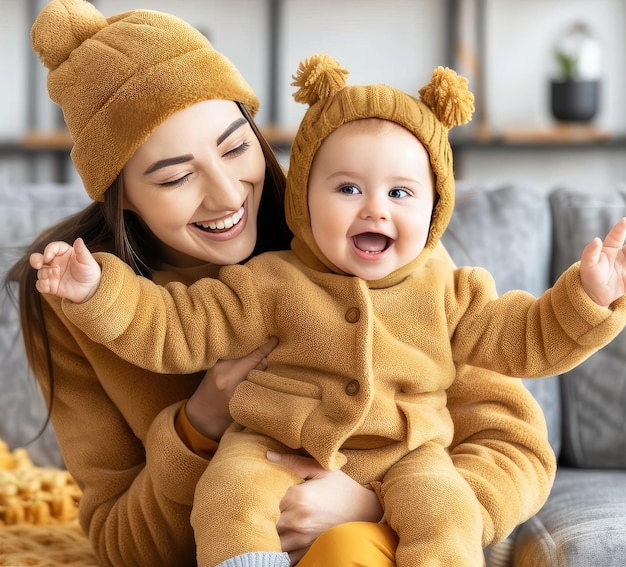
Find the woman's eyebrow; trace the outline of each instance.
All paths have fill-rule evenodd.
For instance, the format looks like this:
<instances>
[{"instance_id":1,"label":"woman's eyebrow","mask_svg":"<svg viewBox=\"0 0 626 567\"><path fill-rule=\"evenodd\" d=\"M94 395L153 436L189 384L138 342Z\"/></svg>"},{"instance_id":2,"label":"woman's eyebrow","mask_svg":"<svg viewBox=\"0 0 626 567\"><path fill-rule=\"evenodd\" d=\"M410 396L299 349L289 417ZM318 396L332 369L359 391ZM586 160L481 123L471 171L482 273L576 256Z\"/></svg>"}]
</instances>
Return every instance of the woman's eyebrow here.
<instances>
[{"instance_id":1,"label":"woman's eyebrow","mask_svg":"<svg viewBox=\"0 0 626 567\"><path fill-rule=\"evenodd\" d=\"M144 174L149 174L161 168L182 163L193 160L194 156L191 154L186 154L184 155L162 159L154 163L145 170ZM223 133L219 135L216 141L218 146L225 140L235 131L248 122L243 116L234 121L225 129Z\"/></svg>"},{"instance_id":2,"label":"woman's eyebrow","mask_svg":"<svg viewBox=\"0 0 626 567\"><path fill-rule=\"evenodd\" d=\"M174 165L187 162L193 160L194 156L191 154L187 154L183 155L164 159L157 161L150 166L144 171L144 175L149 174L157 170L167 166Z\"/></svg>"},{"instance_id":3,"label":"woman's eyebrow","mask_svg":"<svg viewBox=\"0 0 626 567\"><path fill-rule=\"evenodd\" d=\"M225 130L217 139L217 144L218 146L232 134L232 133L243 125L247 123L247 121L245 118L241 117L229 125Z\"/></svg>"}]
</instances>

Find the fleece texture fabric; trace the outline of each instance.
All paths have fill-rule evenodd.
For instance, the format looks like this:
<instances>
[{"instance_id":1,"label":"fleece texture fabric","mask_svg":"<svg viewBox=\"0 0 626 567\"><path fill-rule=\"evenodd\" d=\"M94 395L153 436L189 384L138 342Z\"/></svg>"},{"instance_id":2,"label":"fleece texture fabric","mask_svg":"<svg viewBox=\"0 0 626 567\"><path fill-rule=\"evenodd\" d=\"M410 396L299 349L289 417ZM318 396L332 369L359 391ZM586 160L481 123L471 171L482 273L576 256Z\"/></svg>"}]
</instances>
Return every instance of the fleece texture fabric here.
<instances>
[{"instance_id":1,"label":"fleece texture fabric","mask_svg":"<svg viewBox=\"0 0 626 567\"><path fill-rule=\"evenodd\" d=\"M185 373L212 366L219 358L241 357L273 335L279 336L279 344L269 357L267 371L253 371L231 399L231 413L245 431L224 437L212 464L196 489L196 503L213 501L214 506L195 507L192 516L197 539L228 526L229 541L239 540L243 547L237 553L279 550L275 528L279 502L287 485L298 480L265 459L262 440L274 450L295 450L311 455L328 469L341 468L363 484L374 486L381 498L387 520L399 536L398 565L416 564L426 558L440 557L443 564L476 565L481 549L482 519L476 498L445 452L455 431L446 404L446 391L453 385L457 363L463 362L513 375L536 376L563 373L614 338L626 321L626 301L620 300L610 309L598 307L583 291L576 264L547 292L537 300L523 292L509 292L498 299L490 274L479 268L454 268L434 254L419 271L390 288L378 289L357 278L319 272L305 266L291 251L260 255L245 265L223 267L219 281L205 278L188 288L175 283L163 288L135 275L125 264L109 254L98 254L104 274L100 290L82 306L63 301L64 314L91 338L138 365L155 371ZM227 543L220 547L213 542L198 559L201 565L214 565L234 554ZM257 452L237 448L249 438L259 439ZM227 461L226 472L218 463ZM229 456L236 455L234 468Z\"/></svg>"},{"instance_id":2,"label":"fleece texture fabric","mask_svg":"<svg viewBox=\"0 0 626 567\"><path fill-rule=\"evenodd\" d=\"M213 534L203 532L195 541L189 519L193 507L201 508L197 515L220 515L209 500L193 503L196 486L208 463L190 451L177 436L174 424L182 402L194 392L205 373L173 376L143 370L93 341L64 314L60 299L46 297L44 308L54 375L53 389L32 351L38 345L27 345L29 358L46 400L53 399L51 418L67 467L83 491L79 509L80 521L102 565L149 565L196 566L195 551L214 545ZM49 70L48 81L50 95L63 109L75 146L71 155L90 196L99 201L123 164L148 134L171 113L203 99L220 98L241 102L254 114L259 102L240 75L199 34L174 17L146 10L132 11L105 18L88 2L81 0L54 0L44 9L32 29L33 47ZM457 470L471 488L481 509L484 546L504 538L516 524L534 514L547 497L555 471L554 457L547 442L545 424L539 408L521 383L483 370L461 366L447 396L455 434L449 451ZM180 282L190 284L199 278L216 276L210 266L191 271L167 270L153 274L156 283ZM149 60L140 60L137 47L148 43ZM153 38L147 41L140 30ZM494 428L499 439L494 445Z\"/></svg>"},{"instance_id":3,"label":"fleece texture fabric","mask_svg":"<svg viewBox=\"0 0 626 567\"><path fill-rule=\"evenodd\" d=\"M195 549L213 545L212 534L206 533L195 539L189 520L193 505L205 509L201 514L218 514L209 501L194 503L195 488L208 463L190 451L178 437L174 424L182 402L194 392L205 373L174 376L143 370L94 342L66 318L59 299L45 297L44 309L54 378L53 388L34 354L39 345L26 345L29 358L46 400L52 399L51 419L63 453L64 462L83 491L78 516L102 565L145 564L182 567L196 565ZM168 104L181 109L200 100L220 97L241 102L254 114L258 104L253 92L232 66L215 52L205 39L176 18L143 9L105 18L85 0L53 0L36 20L31 33L33 47L48 69L49 94L62 108L75 144L72 157L90 196L98 201L125 161L155 127L169 115ZM472 489L482 511L483 544L496 542L539 508L547 496L555 472L554 457L547 442L544 420L536 403L519 382L478 369L461 367L449 392L448 406L456 429L451 451L456 468ZM216 276L210 266L191 271L166 269L154 274L154 281L161 284L175 281L190 284L199 278ZM493 445L494 426L502 435L501 443ZM138 46L147 47L148 60L139 58ZM501 409L497 418L492 414L494 405ZM141 89L140 75L149 88ZM107 113L111 121L104 126Z\"/></svg>"},{"instance_id":4,"label":"fleece texture fabric","mask_svg":"<svg viewBox=\"0 0 626 567\"><path fill-rule=\"evenodd\" d=\"M294 234L294 248L289 251L262 254L243 265L223 267L219 280L201 280L189 288L175 283L163 288L137 276L120 260L108 254L97 255L104 274L98 293L84 305L63 302L64 314L92 339L139 366L158 372L194 372L213 365L220 358L240 358L274 334L281 342L269 356L267 371L253 371L234 393L230 407L236 423L221 441L219 449L198 484L191 519L199 546L198 565L215 566L238 554L281 551L276 526L280 499L288 487L300 481L293 473L265 459L266 451L296 451L313 457L328 470L341 469L378 493L387 521L400 537L395 559L399 567L419 564L470 566L482 565L483 512L475 493L448 454L455 431L445 395L457 376L456 364L465 363L515 376L533 377L559 374L578 364L614 338L626 324L626 298L615 302L610 309L597 306L582 289L577 264L568 269L552 288L538 299L517 290L498 298L493 278L483 268L455 268L438 251L439 238L448 224L454 195L453 177L442 179L434 165L438 198L426 247L412 263L373 283L339 273L310 243L311 230L306 209L307 174L302 178L298 161L292 158L287 187L286 215ZM462 84L440 89L450 73L434 72L432 82L443 98L425 104L382 86L373 88L369 96L352 98L333 62L314 60L315 77L331 75L320 91L327 101L346 96L364 111L352 114L352 119L385 116L386 104L369 104L373 100L402 100L405 111L392 120L401 124L407 121L415 104L434 126L426 132L445 132L444 154L449 152L446 115L436 110L468 98L457 95ZM436 164L440 155L430 148L431 163ZM220 529L229 535L215 541Z\"/></svg>"},{"instance_id":5,"label":"fleece texture fabric","mask_svg":"<svg viewBox=\"0 0 626 567\"><path fill-rule=\"evenodd\" d=\"M92 340L66 318L59 299L45 295L45 316L50 334L55 382L51 419L68 468L84 492L78 509L80 521L103 565L153 564L188 567L196 566L196 546L199 553L215 544L215 535L204 531L194 535L189 519L193 507L199 517L222 514L201 491L194 505L194 491L209 462L192 453L180 440L173 425L182 401L194 392L205 373L175 376L150 372L124 360ZM548 441L542 410L519 380L460 364L456 378L447 392L448 406L454 427L454 439L448 450L457 470L472 489L482 513L483 546L505 539L514 527L537 512L549 494L556 468L555 458ZM197 278L216 275L207 267L201 269L156 271L154 281L164 285L170 282L193 283ZM35 363L34 372L47 400L51 387ZM137 349L148 343L142 339ZM248 504L239 498L241 508Z\"/></svg>"}]
</instances>

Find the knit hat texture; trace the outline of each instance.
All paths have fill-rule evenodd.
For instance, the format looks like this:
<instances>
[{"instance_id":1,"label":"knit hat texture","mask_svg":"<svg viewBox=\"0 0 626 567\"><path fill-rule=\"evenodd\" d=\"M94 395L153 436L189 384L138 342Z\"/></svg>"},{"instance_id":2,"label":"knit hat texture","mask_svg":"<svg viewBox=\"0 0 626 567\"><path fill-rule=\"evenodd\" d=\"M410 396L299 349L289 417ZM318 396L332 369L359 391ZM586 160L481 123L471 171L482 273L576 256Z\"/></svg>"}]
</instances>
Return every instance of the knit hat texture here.
<instances>
[{"instance_id":1,"label":"knit hat texture","mask_svg":"<svg viewBox=\"0 0 626 567\"><path fill-rule=\"evenodd\" d=\"M173 114L198 102L211 99L232 100L244 104L254 116L258 108L258 101L252 89L229 60L215 49L203 35L184 21L172 15L150 10L132 10L106 18L87 0L52 0L39 14L31 29L32 46L48 70L48 90L51 99L61 107L74 144L71 157L89 195L95 200L102 201L104 193L121 171L127 161L157 127Z\"/></svg>"},{"instance_id":2,"label":"knit hat texture","mask_svg":"<svg viewBox=\"0 0 626 567\"><path fill-rule=\"evenodd\" d=\"M319 269L324 266L331 271L340 272L320 251L313 238L308 210L307 185L313 159L323 141L335 130L348 122L369 118L389 120L409 130L427 150L435 180L436 201L429 234L425 248L430 251L435 248L450 219L454 206L454 188L453 157L448 138L449 128L469 122L474 111L474 96L468 89L468 81L450 69L439 67L434 70L430 82L419 91L419 99L385 84L358 86L347 86L348 71L335 59L327 55L317 54L301 62L292 84L299 88L294 94L295 100L309 105L294 139L291 152L286 192L286 213L289 226L294 234L293 249L300 258ZM311 258L311 252L317 260Z\"/></svg>"}]
</instances>

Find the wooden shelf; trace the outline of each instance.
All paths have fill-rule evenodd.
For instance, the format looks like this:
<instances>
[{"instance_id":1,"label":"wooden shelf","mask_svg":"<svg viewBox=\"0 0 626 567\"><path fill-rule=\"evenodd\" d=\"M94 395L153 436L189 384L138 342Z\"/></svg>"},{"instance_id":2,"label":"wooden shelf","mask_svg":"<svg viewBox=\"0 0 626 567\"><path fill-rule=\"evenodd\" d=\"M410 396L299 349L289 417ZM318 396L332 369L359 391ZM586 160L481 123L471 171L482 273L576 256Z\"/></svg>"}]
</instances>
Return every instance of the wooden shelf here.
<instances>
[{"instance_id":1,"label":"wooden shelf","mask_svg":"<svg viewBox=\"0 0 626 567\"><path fill-rule=\"evenodd\" d=\"M456 135L452 133L450 139L453 149L457 150L480 148L488 149L493 148L527 149L546 148L558 149L626 147L626 133L620 134L612 133L592 125L570 124L557 124L542 127L526 126L508 128L500 133L494 132L485 127L478 126L466 133ZM276 148L288 151L296 131L273 125L262 128L263 133L270 144Z\"/></svg>"},{"instance_id":2,"label":"wooden shelf","mask_svg":"<svg viewBox=\"0 0 626 567\"><path fill-rule=\"evenodd\" d=\"M519 127L506 129L502 134L503 142L517 144L521 143L536 144L553 144L566 145L580 143L585 144L611 142L615 137L609 132L592 125L568 124L558 124L558 125L542 127Z\"/></svg>"},{"instance_id":3,"label":"wooden shelf","mask_svg":"<svg viewBox=\"0 0 626 567\"><path fill-rule=\"evenodd\" d=\"M486 128L478 128L465 134L456 135L452 134L450 138L454 150L473 149L491 149L495 148L512 149L570 149L619 148L626 147L626 133L612 133L593 125L575 124L557 124L542 126L525 126L508 128L499 133L493 132Z\"/></svg>"},{"instance_id":4,"label":"wooden shelf","mask_svg":"<svg viewBox=\"0 0 626 567\"><path fill-rule=\"evenodd\" d=\"M64 130L56 131L34 131L28 132L20 139L12 139L0 140L0 153L27 153L58 152L68 152L72 149L73 142L68 131ZM261 128L262 133L270 144L281 147L289 147L295 135L295 130L285 128L275 125L269 125Z\"/></svg>"},{"instance_id":5,"label":"wooden shelf","mask_svg":"<svg viewBox=\"0 0 626 567\"><path fill-rule=\"evenodd\" d=\"M276 148L289 150L296 133L296 130L292 129L288 129L277 125L268 125L261 128L262 133L270 145Z\"/></svg>"},{"instance_id":6,"label":"wooden shelf","mask_svg":"<svg viewBox=\"0 0 626 567\"><path fill-rule=\"evenodd\" d=\"M72 146L72 141L68 132L61 130L60 131L38 132L28 132L20 139L10 139L0 140L0 153L6 154L41 153L69 153Z\"/></svg>"},{"instance_id":7,"label":"wooden shelf","mask_svg":"<svg viewBox=\"0 0 626 567\"><path fill-rule=\"evenodd\" d=\"M71 137L68 131L64 130L56 131L32 131L26 133L20 142L21 148L27 151L30 150L34 151L41 150L49 150L70 151L73 144Z\"/></svg>"},{"instance_id":8,"label":"wooden shelf","mask_svg":"<svg viewBox=\"0 0 626 567\"><path fill-rule=\"evenodd\" d=\"M450 139L454 153L461 153L466 150L501 150L565 149L569 150L584 149L626 149L626 133L611 133L591 125L558 124L553 126L537 127L521 127L509 128L500 133L491 132L488 128L478 126L457 135L453 132ZM51 156L55 161L55 177L58 182L64 182L67 178L67 170L72 141L68 131L64 130L56 131L36 131L28 132L20 139L0 140L0 155L14 155L23 156L31 160L43 155ZM276 151L289 151L296 130L269 124L261 129L268 142Z\"/></svg>"},{"instance_id":9,"label":"wooden shelf","mask_svg":"<svg viewBox=\"0 0 626 567\"><path fill-rule=\"evenodd\" d=\"M36 178L35 171L36 158L40 156L49 156L53 159L54 167L54 182L65 183L68 179L68 168L69 156L72 145L72 141L67 130L45 132L28 132L20 139L10 139L0 140L0 156L19 156L27 159L31 168L31 176L33 180Z\"/></svg>"}]
</instances>

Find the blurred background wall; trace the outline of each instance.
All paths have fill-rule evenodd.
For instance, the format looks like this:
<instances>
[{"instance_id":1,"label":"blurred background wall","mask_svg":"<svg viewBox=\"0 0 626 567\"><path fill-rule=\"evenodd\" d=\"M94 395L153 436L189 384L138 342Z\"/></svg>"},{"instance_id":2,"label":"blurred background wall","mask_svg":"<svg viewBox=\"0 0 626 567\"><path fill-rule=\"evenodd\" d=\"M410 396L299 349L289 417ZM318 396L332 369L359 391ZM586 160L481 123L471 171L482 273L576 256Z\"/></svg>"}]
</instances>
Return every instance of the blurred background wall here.
<instances>
[{"instance_id":1,"label":"blurred background wall","mask_svg":"<svg viewBox=\"0 0 626 567\"><path fill-rule=\"evenodd\" d=\"M472 125L453 130L457 178L478 182L526 181L545 191L563 183L589 191L610 190L626 180L626 2L622 0L202 0L99 0L92 2L106 15L140 7L172 12L196 26L237 65L262 100L257 122L269 132L285 162L291 135L305 108L292 100L291 78L300 60L318 51L337 57L350 72L350 83L383 82L415 94L438 64L452 66L470 78L470 87L476 94L477 111ZM48 99L45 83L45 71L30 48L29 28L46 0L0 0L0 75L4 83L0 89L0 182L79 182L67 158L67 138L54 134L63 126L59 111ZM559 122L551 114L549 85L557 70L554 54L555 43L577 22L584 23L598 45L600 56L598 109L593 118L582 123Z\"/></svg>"}]
</instances>

